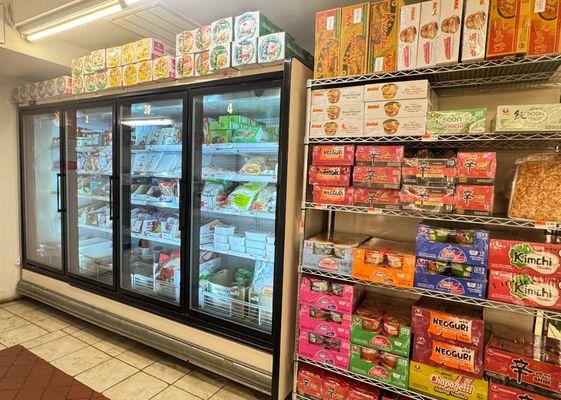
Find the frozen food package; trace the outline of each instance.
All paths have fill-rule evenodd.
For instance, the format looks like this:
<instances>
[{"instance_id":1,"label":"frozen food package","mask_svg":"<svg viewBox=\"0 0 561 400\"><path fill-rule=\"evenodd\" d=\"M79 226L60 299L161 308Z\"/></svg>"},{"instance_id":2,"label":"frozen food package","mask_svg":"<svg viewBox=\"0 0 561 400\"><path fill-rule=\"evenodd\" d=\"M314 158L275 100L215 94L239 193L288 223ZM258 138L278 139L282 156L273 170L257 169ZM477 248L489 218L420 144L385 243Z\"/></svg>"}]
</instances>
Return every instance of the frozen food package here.
<instances>
[{"instance_id":1,"label":"frozen food package","mask_svg":"<svg viewBox=\"0 0 561 400\"><path fill-rule=\"evenodd\" d=\"M489 13L489 0L466 0L463 25L462 53L461 62L473 62L483 60L485 57L488 29Z\"/></svg>"},{"instance_id":2,"label":"frozen food package","mask_svg":"<svg viewBox=\"0 0 561 400\"><path fill-rule=\"evenodd\" d=\"M122 46L117 46L115 47L107 48L106 51L106 64L107 68L114 68L123 65L122 54Z\"/></svg>"},{"instance_id":3,"label":"frozen food package","mask_svg":"<svg viewBox=\"0 0 561 400\"><path fill-rule=\"evenodd\" d=\"M249 210L262 188L261 184L247 183L241 185L237 187L231 192L226 201L228 206L235 209L242 210Z\"/></svg>"},{"instance_id":4,"label":"frozen food package","mask_svg":"<svg viewBox=\"0 0 561 400\"><path fill-rule=\"evenodd\" d=\"M420 25L421 3L402 6L400 12L400 21L398 41L398 66L397 68L399 71L413 69L417 68L417 59L418 41Z\"/></svg>"},{"instance_id":5,"label":"frozen food package","mask_svg":"<svg viewBox=\"0 0 561 400\"><path fill-rule=\"evenodd\" d=\"M340 40L341 8L336 8L328 10L322 11L316 13L315 26L315 51L314 74L314 79L322 79L334 77L338 75Z\"/></svg>"},{"instance_id":6,"label":"frozen food package","mask_svg":"<svg viewBox=\"0 0 561 400\"><path fill-rule=\"evenodd\" d=\"M409 185L403 185L400 194L401 209L413 211L423 211L439 213L451 213L453 209L454 199L454 189L450 188L442 188L425 186Z\"/></svg>"},{"instance_id":7,"label":"frozen food package","mask_svg":"<svg viewBox=\"0 0 561 400\"><path fill-rule=\"evenodd\" d=\"M429 0L421 3L421 10L419 38L417 57L417 68L423 68L435 66L437 62L438 47L440 44L440 40L439 36L440 32L439 28L440 24L440 12L442 0Z\"/></svg>"},{"instance_id":8,"label":"frozen food package","mask_svg":"<svg viewBox=\"0 0 561 400\"><path fill-rule=\"evenodd\" d=\"M558 53L560 51L559 47L561 43L561 4L558 0L552 1L542 1L533 1L534 7L530 12L530 23L528 45L528 55L532 56Z\"/></svg>"},{"instance_id":9,"label":"frozen food package","mask_svg":"<svg viewBox=\"0 0 561 400\"><path fill-rule=\"evenodd\" d=\"M202 51L204 52L195 53L194 58L194 63L195 71L194 69L195 76L202 76L210 74L210 66L209 51Z\"/></svg>"},{"instance_id":10,"label":"frozen food package","mask_svg":"<svg viewBox=\"0 0 561 400\"><path fill-rule=\"evenodd\" d=\"M557 103L551 104L517 105L501 105L497 106L496 126L495 130L498 132L539 131L557 131L561 130L561 104Z\"/></svg>"},{"instance_id":11,"label":"frozen food package","mask_svg":"<svg viewBox=\"0 0 561 400\"><path fill-rule=\"evenodd\" d=\"M369 40L369 60L368 73L393 72L397 70L397 48L399 24L400 8L403 4L403 0L375 0L371 5Z\"/></svg>"},{"instance_id":12,"label":"frozen food package","mask_svg":"<svg viewBox=\"0 0 561 400\"><path fill-rule=\"evenodd\" d=\"M170 56L163 56L157 58L153 60L153 64L152 71L153 80L161 80L174 79L176 70L176 61L174 57Z\"/></svg>"},{"instance_id":13,"label":"frozen food package","mask_svg":"<svg viewBox=\"0 0 561 400\"><path fill-rule=\"evenodd\" d=\"M275 185L268 185L261 188L252 205L250 210L258 212L267 212L271 213L276 211L276 205L277 191Z\"/></svg>"},{"instance_id":14,"label":"frozen food package","mask_svg":"<svg viewBox=\"0 0 561 400\"><path fill-rule=\"evenodd\" d=\"M460 214L486 216L492 215L494 202L494 186L472 185L467 185L461 184L456 186L456 194L454 210L456 214Z\"/></svg>"},{"instance_id":15,"label":"frozen food package","mask_svg":"<svg viewBox=\"0 0 561 400\"><path fill-rule=\"evenodd\" d=\"M360 3L351 6L343 7L341 11L341 31L340 40L339 67L338 76L350 76L364 74L367 72L367 57L368 49L367 45L369 24L370 3Z\"/></svg>"},{"instance_id":16,"label":"frozen food package","mask_svg":"<svg viewBox=\"0 0 561 400\"><path fill-rule=\"evenodd\" d=\"M225 43L212 46L209 51L209 59L210 71L212 72L229 69L231 66L231 43Z\"/></svg>"},{"instance_id":17,"label":"frozen food package","mask_svg":"<svg viewBox=\"0 0 561 400\"><path fill-rule=\"evenodd\" d=\"M199 52L207 50L210 48L212 40L211 29L210 25L198 27L195 31L195 42L194 51Z\"/></svg>"},{"instance_id":18,"label":"frozen food package","mask_svg":"<svg viewBox=\"0 0 561 400\"><path fill-rule=\"evenodd\" d=\"M254 39L262 36L281 31L278 27L274 24L262 13L258 11L250 11L235 17L234 26L234 40L238 41L245 39Z\"/></svg>"},{"instance_id":19,"label":"frozen food package","mask_svg":"<svg viewBox=\"0 0 561 400\"><path fill-rule=\"evenodd\" d=\"M190 53L192 54L187 54L181 55L176 58L176 77L179 78L194 77L194 54Z\"/></svg>"},{"instance_id":20,"label":"frozen food package","mask_svg":"<svg viewBox=\"0 0 561 400\"><path fill-rule=\"evenodd\" d=\"M460 57L462 23L463 18L464 2L459 0L441 1L440 22L440 29L438 50L437 57L437 64L441 65L457 63Z\"/></svg>"},{"instance_id":21,"label":"frozen food package","mask_svg":"<svg viewBox=\"0 0 561 400\"><path fill-rule=\"evenodd\" d=\"M461 183L481 185L491 185L495 182L496 166L496 152L458 152L457 156L458 182Z\"/></svg>"},{"instance_id":22,"label":"frozen food package","mask_svg":"<svg viewBox=\"0 0 561 400\"><path fill-rule=\"evenodd\" d=\"M548 153L544 154L536 154L521 158L516 161L516 171L512 188L508 213L510 218L517 218L528 219L538 221L561 221L561 156L556 153Z\"/></svg>"},{"instance_id":23,"label":"frozen food package","mask_svg":"<svg viewBox=\"0 0 561 400\"><path fill-rule=\"evenodd\" d=\"M106 67L106 50L104 49L98 49L100 50L96 50L92 51L90 55L92 63L92 67L93 71L100 71L105 69Z\"/></svg>"},{"instance_id":24,"label":"frozen food package","mask_svg":"<svg viewBox=\"0 0 561 400\"><path fill-rule=\"evenodd\" d=\"M231 56L232 60L232 66L238 69L249 68L257 66L258 56L257 58L258 50L258 38L253 38L251 39L244 39L237 41L232 42L232 52Z\"/></svg>"},{"instance_id":25,"label":"frozen food package","mask_svg":"<svg viewBox=\"0 0 561 400\"><path fill-rule=\"evenodd\" d=\"M212 45L216 46L217 45L229 43L233 41L234 20L231 16L227 18L220 19L211 23L210 27L211 31L211 37Z\"/></svg>"},{"instance_id":26,"label":"frozen food package","mask_svg":"<svg viewBox=\"0 0 561 400\"><path fill-rule=\"evenodd\" d=\"M195 30L188 31L184 31L176 35L176 56L184 55L193 53L195 50Z\"/></svg>"}]
</instances>

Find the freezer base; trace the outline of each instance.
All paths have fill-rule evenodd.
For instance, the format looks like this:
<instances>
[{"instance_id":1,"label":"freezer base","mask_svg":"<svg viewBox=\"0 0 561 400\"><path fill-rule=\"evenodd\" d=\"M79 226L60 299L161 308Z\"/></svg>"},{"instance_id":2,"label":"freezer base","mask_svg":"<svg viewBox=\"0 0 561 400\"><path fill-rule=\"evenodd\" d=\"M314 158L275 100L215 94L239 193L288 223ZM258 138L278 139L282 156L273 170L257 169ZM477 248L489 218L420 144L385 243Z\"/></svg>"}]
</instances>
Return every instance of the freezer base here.
<instances>
[{"instance_id":1,"label":"freezer base","mask_svg":"<svg viewBox=\"0 0 561 400\"><path fill-rule=\"evenodd\" d=\"M129 308L133 312L111 313L110 306L101 308L99 304L93 305L78 299L81 290L56 280L24 271L23 279L18 283L18 293L27 296L84 320L157 349L173 356L242 384L270 395L272 384L272 358L269 354L217 337L215 349L210 349L154 327L158 325L178 324L181 330L182 325L158 316L88 293L88 296L96 296L98 301L115 303L118 308ZM240 359L236 358L231 355L224 355L217 351L226 350L240 351ZM65 285L69 288L62 295L60 290L52 290L50 283L55 286ZM133 319L139 313L143 313L142 317L152 323L143 323ZM193 337L198 333L193 334L193 328L184 326L184 331L191 331L188 336ZM271 365L271 369L267 370L255 364ZM200 337L214 336L200 330ZM38 284L35 279L40 279L43 284ZM248 360L257 361L252 364L247 363Z\"/></svg>"}]
</instances>

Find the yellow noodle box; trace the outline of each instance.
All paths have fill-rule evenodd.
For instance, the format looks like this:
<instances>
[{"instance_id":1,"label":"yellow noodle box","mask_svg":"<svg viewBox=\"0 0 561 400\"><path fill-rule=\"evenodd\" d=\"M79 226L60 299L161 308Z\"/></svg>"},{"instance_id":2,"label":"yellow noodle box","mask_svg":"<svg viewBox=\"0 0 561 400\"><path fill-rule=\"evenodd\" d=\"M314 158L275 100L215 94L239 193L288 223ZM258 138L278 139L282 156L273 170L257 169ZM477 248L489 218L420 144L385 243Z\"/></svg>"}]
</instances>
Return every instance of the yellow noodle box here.
<instances>
[{"instance_id":1,"label":"yellow noodle box","mask_svg":"<svg viewBox=\"0 0 561 400\"><path fill-rule=\"evenodd\" d=\"M340 38L341 8L336 8L316 13L315 32L315 51L314 74L314 79L322 79L336 77L338 73L339 63Z\"/></svg>"},{"instance_id":2,"label":"yellow noodle box","mask_svg":"<svg viewBox=\"0 0 561 400\"><path fill-rule=\"evenodd\" d=\"M369 36L368 73L393 72L397 70L397 35L399 27L399 22L400 8L403 4L403 0L376 0L371 5Z\"/></svg>"},{"instance_id":3,"label":"yellow noodle box","mask_svg":"<svg viewBox=\"0 0 561 400\"><path fill-rule=\"evenodd\" d=\"M367 73L367 57L368 49L367 45L369 25L369 19L370 3L361 3L359 4L342 8L341 17L341 39L339 61L339 76L347 76L358 75Z\"/></svg>"}]
</instances>

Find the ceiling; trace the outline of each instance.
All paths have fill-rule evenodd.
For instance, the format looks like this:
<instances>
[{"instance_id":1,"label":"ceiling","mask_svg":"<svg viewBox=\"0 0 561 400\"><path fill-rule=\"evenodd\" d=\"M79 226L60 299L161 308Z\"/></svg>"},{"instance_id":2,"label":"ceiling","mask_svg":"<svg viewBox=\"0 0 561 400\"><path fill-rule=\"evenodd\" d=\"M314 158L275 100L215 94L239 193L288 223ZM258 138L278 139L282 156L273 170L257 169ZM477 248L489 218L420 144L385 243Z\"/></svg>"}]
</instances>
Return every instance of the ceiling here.
<instances>
[{"instance_id":1,"label":"ceiling","mask_svg":"<svg viewBox=\"0 0 561 400\"><path fill-rule=\"evenodd\" d=\"M60 65L29 56L0 47L0 60L3 60L0 64L0 80L21 81L42 81L57 76L68 74L68 68Z\"/></svg>"},{"instance_id":2,"label":"ceiling","mask_svg":"<svg viewBox=\"0 0 561 400\"><path fill-rule=\"evenodd\" d=\"M216 0L209 1L193 0L159 0L160 4L172 8L194 22L203 25L220 18L238 15L245 11L260 10L282 29L291 34L301 46L313 53L315 12L318 11L357 3L357 0ZM81 27L52 36L73 45L89 49L104 48L138 39L140 35L131 32L109 21L97 21ZM14 18L16 22L24 20L62 5L76 0L14 0Z\"/></svg>"}]
</instances>

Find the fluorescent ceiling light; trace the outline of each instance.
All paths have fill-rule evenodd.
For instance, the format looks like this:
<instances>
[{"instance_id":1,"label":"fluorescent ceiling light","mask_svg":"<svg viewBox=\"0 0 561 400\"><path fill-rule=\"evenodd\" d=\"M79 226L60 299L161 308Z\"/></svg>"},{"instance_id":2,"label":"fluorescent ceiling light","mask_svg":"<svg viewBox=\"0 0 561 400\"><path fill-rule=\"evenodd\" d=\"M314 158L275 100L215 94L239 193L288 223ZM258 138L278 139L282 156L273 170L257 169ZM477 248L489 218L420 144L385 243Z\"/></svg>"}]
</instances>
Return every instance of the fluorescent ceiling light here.
<instances>
[{"instance_id":1,"label":"fluorescent ceiling light","mask_svg":"<svg viewBox=\"0 0 561 400\"><path fill-rule=\"evenodd\" d=\"M160 119L155 118L151 119L150 118L146 118L144 119L137 119L123 120L122 119L121 124L132 127L139 126L161 125L163 126L168 125L172 125L174 121L172 119L166 118L158 118Z\"/></svg>"},{"instance_id":2,"label":"fluorescent ceiling light","mask_svg":"<svg viewBox=\"0 0 561 400\"><path fill-rule=\"evenodd\" d=\"M122 8L120 4L114 4L114 5L77 17L72 17L60 23L55 22L54 25L38 29L26 34L27 40L32 41L40 39L65 31L111 15L122 11Z\"/></svg>"},{"instance_id":3,"label":"fluorescent ceiling light","mask_svg":"<svg viewBox=\"0 0 561 400\"><path fill-rule=\"evenodd\" d=\"M134 4L140 2L144 0L124 0L125 4L128 5Z\"/></svg>"}]
</instances>

